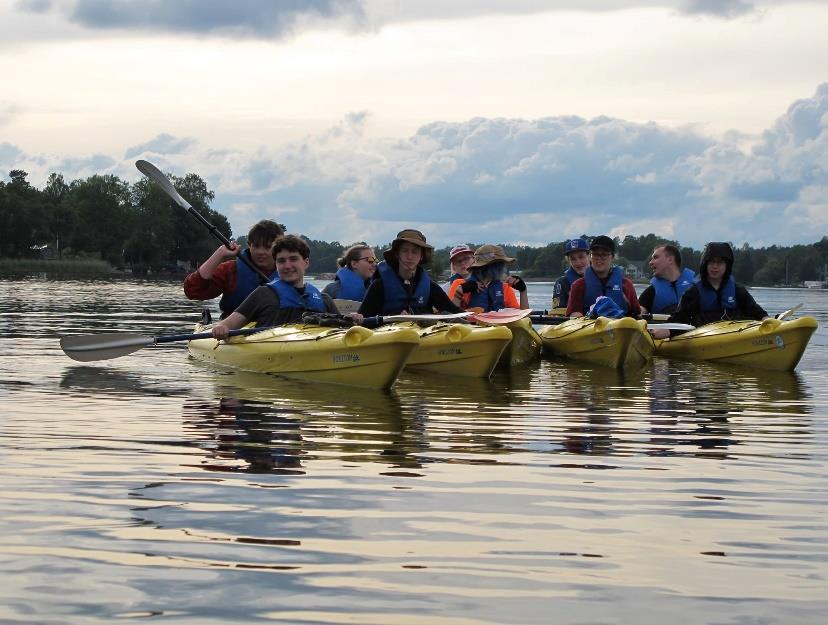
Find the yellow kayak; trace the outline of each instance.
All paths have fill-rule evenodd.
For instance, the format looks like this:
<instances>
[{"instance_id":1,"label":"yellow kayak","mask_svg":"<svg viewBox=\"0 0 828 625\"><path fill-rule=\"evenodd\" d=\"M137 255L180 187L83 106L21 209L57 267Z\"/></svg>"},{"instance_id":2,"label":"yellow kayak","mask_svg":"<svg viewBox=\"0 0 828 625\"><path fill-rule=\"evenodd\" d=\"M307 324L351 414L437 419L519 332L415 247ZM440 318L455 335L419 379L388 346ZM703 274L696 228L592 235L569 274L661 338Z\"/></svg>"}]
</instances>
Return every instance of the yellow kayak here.
<instances>
[{"instance_id":1,"label":"yellow kayak","mask_svg":"<svg viewBox=\"0 0 828 625\"><path fill-rule=\"evenodd\" d=\"M815 318L808 316L786 321L771 318L760 321L721 321L705 325L683 334L656 342L656 353L661 356L733 364L778 371L790 371L794 369L803 355L811 336L819 324Z\"/></svg>"},{"instance_id":2,"label":"yellow kayak","mask_svg":"<svg viewBox=\"0 0 828 625\"><path fill-rule=\"evenodd\" d=\"M497 364L502 367L514 367L523 365L538 357L541 353L542 343L540 335L534 328L530 319L527 317L522 319L505 324L512 334L512 338L503 351ZM482 325L489 326L486 322L479 320L475 320Z\"/></svg>"},{"instance_id":3,"label":"yellow kayak","mask_svg":"<svg viewBox=\"0 0 828 625\"><path fill-rule=\"evenodd\" d=\"M647 330L646 322L626 317L619 319L602 318L592 319L581 317L568 320L558 325L546 325L540 332L544 350L550 354L618 369L628 369L640 367L650 360L654 351L654 342Z\"/></svg>"},{"instance_id":4,"label":"yellow kayak","mask_svg":"<svg viewBox=\"0 0 828 625\"><path fill-rule=\"evenodd\" d=\"M496 326L486 327L467 324L447 323L439 323L426 327L420 327L414 322L400 322L389 327L413 329L419 336L419 346L411 356L406 364L406 370L425 371L444 375L489 378L501 354L512 338L512 332L505 326Z\"/></svg>"},{"instance_id":5,"label":"yellow kayak","mask_svg":"<svg viewBox=\"0 0 828 625\"><path fill-rule=\"evenodd\" d=\"M391 388L410 355L419 345L419 334L410 328L383 328L380 332L357 326L346 329L322 327L316 325L292 324L264 330L260 333L233 337L226 341L219 342L211 338L190 341L188 345L189 353L196 359L230 368L278 375L312 381L371 388ZM204 331L199 324L195 331Z\"/></svg>"}]
</instances>

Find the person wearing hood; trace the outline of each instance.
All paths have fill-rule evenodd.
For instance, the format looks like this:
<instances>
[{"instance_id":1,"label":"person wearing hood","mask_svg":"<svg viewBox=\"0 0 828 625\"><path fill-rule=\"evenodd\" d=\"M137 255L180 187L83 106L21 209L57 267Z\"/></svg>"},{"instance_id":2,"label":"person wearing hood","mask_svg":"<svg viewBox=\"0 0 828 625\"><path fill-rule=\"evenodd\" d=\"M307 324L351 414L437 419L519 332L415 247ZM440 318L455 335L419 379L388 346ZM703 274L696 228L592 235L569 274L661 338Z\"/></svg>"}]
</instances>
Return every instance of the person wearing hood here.
<instances>
[{"instance_id":1,"label":"person wearing hood","mask_svg":"<svg viewBox=\"0 0 828 625\"><path fill-rule=\"evenodd\" d=\"M363 244L357 244L348 248L343 256L337 262L339 269L336 274L335 280L324 287L323 292L329 295L334 299L341 299L357 301L362 301L371 279L374 275L377 261L373 250L370 246Z\"/></svg>"},{"instance_id":2,"label":"person wearing hood","mask_svg":"<svg viewBox=\"0 0 828 625\"><path fill-rule=\"evenodd\" d=\"M669 314L675 312L682 294L694 284L695 274L690 268L682 268L682 260L680 251L676 246L669 244L657 245L653 250L649 263L653 273L650 284L641 294L639 298L643 313Z\"/></svg>"},{"instance_id":3,"label":"person wearing hood","mask_svg":"<svg viewBox=\"0 0 828 625\"><path fill-rule=\"evenodd\" d=\"M705 247L701 257L699 271L692 286L682 295L677 310L670 317L670 322L687 323L698 326L722 320L735 320L746 319L761 320L768 317L768 313L758 304L744 286L736 282L732 272L734 261L734 253L729 243L721 242L710 242ZM654 333L657 339L663 337Z\"/></svg>"},{"instance_id":4,"label":"person wearing hood","mask_svg":"<svg viewBox=\"0 0 828 625\"><path fill-rule=\"evenodd\" d=\"M456 313L462 311L450 301L447 295L437 283L432 281L423 266L430 263L433 250L432 246L428 244L424 235L419 230L407 229L399 232L388 250L383 253L384 260L377 265L377 271L359 308L359 313L366 317L381 315L416 314L430 314L435 311Z\"/></svg>"},{"instance_id":5,"label":"person wearing hood","mask_svg":"<svg viewBox=\"0 0 828 625\"><path fill-rule=\"evenodd\" d=\"M552 304L552 309L566 309L568 305L569 295L572 285L577 279L582 278L589 264L589 242L583 238L577 238L566 241L564 245L564 252L569 266L564 274L555 281Z\"/></svg>"},{"instance_id":6,"label":"person wearing hood","mask_svg":"<svg viewBox=\"0 0 828 625\"><path fill-rule=\"evenodd\" d=\"M521 277L509 275L507 265L513 263L515 259L507 256L500 245L481 245L474 254L474 260L470 267L470 274L467 279L459 278L452 283L449 294L455 304L466 310L473 308L482 308L484 312L496 311L505 308L529 309L527 286Z\"/></svg>"},{"instance_id":7,"label":"person wearing hood","mask_svg":"<svg viewBox=\"0 0 828 625\"><path fill-rule=\"evenodd\" d=\"M590 266L585 270L584 277L576 280L571 287L566 313L570 317L581 317L587 314L594 303L602 296L610 299L624 316L639 317L640 307L634 285L631 280L625 277L623 268L614 265L615 251L615 243L613 239L603 234L592 239L590 246Z\"/></svg>"}]
</instances>

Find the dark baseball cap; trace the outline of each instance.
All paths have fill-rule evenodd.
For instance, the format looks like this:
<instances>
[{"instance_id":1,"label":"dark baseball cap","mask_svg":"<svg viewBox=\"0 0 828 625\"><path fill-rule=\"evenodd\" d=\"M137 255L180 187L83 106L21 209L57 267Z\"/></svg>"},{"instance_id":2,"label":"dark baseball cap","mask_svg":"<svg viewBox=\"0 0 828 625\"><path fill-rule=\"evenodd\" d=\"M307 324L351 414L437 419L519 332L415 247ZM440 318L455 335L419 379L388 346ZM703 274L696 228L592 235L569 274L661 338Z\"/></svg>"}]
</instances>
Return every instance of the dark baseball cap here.
<instances>
[{"instance_id":1,"label":"dark baseball cap","mask_svg":"<svg viewBox=\"0 0 828 625\"><path fill-rule=\"evenodd\" d=\"M600 235L593 238L591 241L589 249L592 250L599 247L607 249L611 254L615 255L615 243L613 239L609 237L604 235Z\"/></svg>"},{"instance_id":2,"label":"dark baseball cap","mask_svg":"<svg viewBox=\"0 0 828 625\"><path fill-rule=\"evenodd\" d=\"M564 247L564 253L568 256L570 252L581 251L589 251L589 242L582 238L576 238L566 241Z\"/></svg>"}]
</instances>

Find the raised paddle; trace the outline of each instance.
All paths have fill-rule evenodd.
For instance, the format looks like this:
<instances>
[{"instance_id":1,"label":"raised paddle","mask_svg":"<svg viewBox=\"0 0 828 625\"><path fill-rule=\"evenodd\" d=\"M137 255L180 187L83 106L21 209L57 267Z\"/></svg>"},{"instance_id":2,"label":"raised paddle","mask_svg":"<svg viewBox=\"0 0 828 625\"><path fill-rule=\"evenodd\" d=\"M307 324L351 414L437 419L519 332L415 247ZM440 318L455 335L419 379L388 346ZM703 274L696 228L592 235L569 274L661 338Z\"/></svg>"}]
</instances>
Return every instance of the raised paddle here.
<instances>
[{"instance_id":1,"label":"raised paddle","mask_svg":"<svg viewBox=\"0 0 828 625\"><path fill-rule=\"evenodd\" d=\"M65 336L61 338L60 345L66 355L76 361L85 362L113 359L130 354L148 346L165 343L212 338L210 331L195 334L165 335L155 337L129 333L107 333L88 335ZM229 336L248 335L271 329L268 327L256 327L231 330Z\"/></svg>"},{"instance_id":2,"label":"raised paddle","mask_svg":"<svg viewBox=\"0 0 828 625\"><path fill-rule=\"evenodd\" d=\"M137 160L136 166L140 172L159 185L171 199L188 212L207 228L209 232L229 249L231 249L231 241L202 215L197 211L177 192L169 178L154 165L146 160ZM270 278L247 257L239 253L238 258L259 275L263 282L269 282Z\"/></svg>"},{"instance_id":3,"label":"raised paddle","mask_svg":"<svg viewBox=\"0 0 828 625\"><path fill-rule=\"evenodd\" d=\"M800 309L803 305L803 303L800 303L795 306L777 315L776 318L780 320L784 320L791 316Z\"/></svg>"}]
</instances>

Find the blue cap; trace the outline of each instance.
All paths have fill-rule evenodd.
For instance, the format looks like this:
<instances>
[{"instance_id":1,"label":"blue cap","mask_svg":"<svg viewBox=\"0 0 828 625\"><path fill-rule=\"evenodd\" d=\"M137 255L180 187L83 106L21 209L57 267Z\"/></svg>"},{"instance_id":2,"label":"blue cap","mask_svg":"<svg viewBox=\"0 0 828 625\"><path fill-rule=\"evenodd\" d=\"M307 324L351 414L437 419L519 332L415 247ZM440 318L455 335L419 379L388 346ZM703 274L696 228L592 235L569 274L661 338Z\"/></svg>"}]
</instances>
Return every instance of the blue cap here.
<instances>
[{"instance_id":1,"label":"blue cap","mask_svg":"<svg viewBox=\"0 0 828 625\"><path fill-rule=\"evenodd\" d=\"M565 255L568 255L570 252L582 250L583 251L589 251L590 247L588 241L582 238L577 238L566 241L564 248Z\"/></svg>"}]
</instances>

